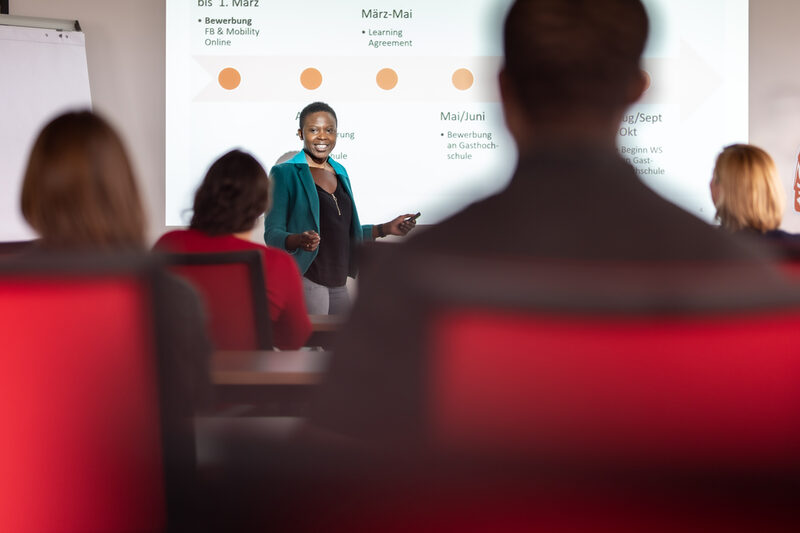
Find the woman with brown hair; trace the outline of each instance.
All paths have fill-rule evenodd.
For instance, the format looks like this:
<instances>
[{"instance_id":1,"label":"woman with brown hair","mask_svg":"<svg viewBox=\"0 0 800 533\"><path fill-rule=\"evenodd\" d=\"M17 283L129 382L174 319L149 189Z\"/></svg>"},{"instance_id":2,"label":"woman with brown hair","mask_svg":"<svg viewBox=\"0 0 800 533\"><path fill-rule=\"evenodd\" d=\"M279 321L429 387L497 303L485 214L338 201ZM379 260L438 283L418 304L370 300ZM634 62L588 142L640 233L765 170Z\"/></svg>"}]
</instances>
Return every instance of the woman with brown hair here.
<instances>
[{"instance_id":1,"label":"woman with brown hair","mask_svg":"<svg viewBox=\"0 0 800 533\"><path fill-rule=\"evenodd\" d=\"M145 217L134 175L126 151L118 134L104 119L89 111L66 113L54 119L42 129L33 146L25 173L21 197L21 206L24 217L40 237L37 246L31 249L31 253L48 253L57 257L60 252L97 252L99 261L107 254L129 253L135 258L145 254ZM211 346L204 328L205 322L197 296L187 284L169 275L158 276L158 286L154 289L161 293L166 307L163 314L164 344L167 348L167 381L182 411L205 405L210 398L209 361Z\"/></svg>"},{"instance_id":2,"label":"woman with brown hair","mask_svg":"<svg viewBox=\"0 0 800 533\"><path fill-rule=\"evenodd\" d=\"M51 121L40 133L31 151L22 189L21 206L24 217L39 234L43 245L49 248L112 249L145 250L145 217L129 160L120 138L107 122L91 112L85 111L64 114Z\"/></svg>"},{"instance_id":3,"label":"woman with brown hair","mask_svg":"<svg viewBox=\"0 0 800 533\"><path fill-rule=\"evenodd\" d=\"M237 150L233 150L223 155L212 164L195 194L192 217L189 229L171 231L162 236L155 245L155 250L187 253L210 252L227 252L245 250L258 250L261 254L265 276L267 296L275 346L281 349L297 349L303 345L311 333L311 324L307 315L300 275L293 260L285 251L251 242L249 237L258 219L267 209L269 197L269 183L267 175L260 163L250 154Z\"/></svg>"}]
</instances>

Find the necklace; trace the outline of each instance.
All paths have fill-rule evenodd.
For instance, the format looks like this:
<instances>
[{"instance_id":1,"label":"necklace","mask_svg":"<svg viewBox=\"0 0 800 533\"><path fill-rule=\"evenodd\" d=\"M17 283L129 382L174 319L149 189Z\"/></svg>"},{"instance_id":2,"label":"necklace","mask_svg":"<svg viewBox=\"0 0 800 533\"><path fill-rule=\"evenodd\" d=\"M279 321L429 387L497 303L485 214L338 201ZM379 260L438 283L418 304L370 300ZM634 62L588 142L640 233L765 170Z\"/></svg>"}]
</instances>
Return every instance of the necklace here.
<instances>
[{"instance_id":1,"label":"necklace","mask_svg":"<svg viewBox=\"0 0 800 533\"><path fill-rule=\"evenodd\" d=\"M330 194L336 206L338 214L340 217L342 214L341 209L340 209L337 198L336 198L335 194L331 193Z\"/></svg>"}]
</instances>

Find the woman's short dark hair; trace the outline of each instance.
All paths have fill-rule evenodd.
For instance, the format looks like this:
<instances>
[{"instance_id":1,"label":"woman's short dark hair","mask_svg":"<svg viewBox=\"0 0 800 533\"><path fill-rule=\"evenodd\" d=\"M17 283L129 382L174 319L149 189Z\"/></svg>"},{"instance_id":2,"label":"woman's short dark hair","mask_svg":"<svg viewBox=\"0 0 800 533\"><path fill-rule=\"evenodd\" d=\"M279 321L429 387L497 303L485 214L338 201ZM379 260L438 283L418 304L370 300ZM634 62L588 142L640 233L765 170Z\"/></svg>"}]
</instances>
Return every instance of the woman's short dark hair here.
<instances>
[{"instance_id":1,"label":"woman's short dark hair","mask_svg":"<svg viewBox=\"0 0 800 533\"><path fill-rule=\"evenodd\" d=\"M313 102L305 107L300 113L299 118L299 127L302 131L305 120L308 115L319 112L325 112L330 113L338 125L338 119L335 112L331 106L326 103L322 102Z\"/></svg>"},{"instance_id":2,"label":"woman's short dark hair","mask_svg":"<svg viewBox=\"0 0 800 533\"><path fill-rule=\"evenodd\" d=\"M38 232L45 246L59 248L140 249L145 247L145 217L134 175L123 143L113 128L104 120L91 111L65 113L48 123L39 134L33 146L25 173L21 197L21 208L26 221Z\"/></svg>"},{"instance_id":3,"label":"woman's short dark hair","mask_svg":"<svg viewBox=\"0 0 800 533\"><path fill-rule=\"evenodd\" d=\"M269 195L268 189L269 185L267 175L261 164L251 155L239 150L232 150L219 158L211 165L195 195L190 227L212 235L239 233L251 230L254 226L258 217L266 211Z\"/></svg>"}]
</instances>

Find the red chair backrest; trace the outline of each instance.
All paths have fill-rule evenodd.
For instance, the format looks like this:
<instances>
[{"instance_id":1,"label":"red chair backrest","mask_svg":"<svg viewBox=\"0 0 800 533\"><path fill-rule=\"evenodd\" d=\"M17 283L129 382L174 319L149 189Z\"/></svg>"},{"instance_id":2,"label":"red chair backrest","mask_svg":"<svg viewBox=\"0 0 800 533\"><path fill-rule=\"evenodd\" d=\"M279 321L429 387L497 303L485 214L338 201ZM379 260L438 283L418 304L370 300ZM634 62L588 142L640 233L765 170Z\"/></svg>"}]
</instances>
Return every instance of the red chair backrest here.
<instances>
[{"instance_id":1,"label":"red chair backrest","mask_svg":"<svg viewBox=\"0 0 800 533\"><path fill-rule=\"evenodd\" d=\"M780 262L780 270L790 279L796 282L796 281L800 280L800 259L786 259Z\"/></svg>"},{"instance_id":2,"label":"red chair backrest","mask_svg":"<svg viewBox=\"0 0 800 533\"><path fill-rule=\"evenodd\" d=\"M209 320L209 333L216 349L225 350L273 349L261 254L256 250L231 252L205 253L166 254L172 271L192 284L204 301Z\"/></svg>"},{"instance_id":3,"label":"red chair backrest","mask_svg":"<svg viewBox=\"0 0 800 533\"><path fill-rule=\"evenodd\" d=\"M800 464L800 347L797 342L800 325L800 309L730 313L699 313L675 316L608 314L603 315L553 314L472 307L442 310L432 328L430 388L433 430L439 444L471 449L555 454L569 457L655 461L684 461L703 464L719 462L741 465Z\"/></svg>"},{"instance_id":4,"label":"red chair backrest","mask_svg":"<svg viewBox=\"0 0 800 533\"><path fill-rule=\"evenodd\" d=\"M0 273L0 418L6 431L0 442L0 532L55 531L160 531L166 524L165 494L154 332L149 285L140 277L132 274L81 275L52 273Z\"/></svg>"}]
</instances>

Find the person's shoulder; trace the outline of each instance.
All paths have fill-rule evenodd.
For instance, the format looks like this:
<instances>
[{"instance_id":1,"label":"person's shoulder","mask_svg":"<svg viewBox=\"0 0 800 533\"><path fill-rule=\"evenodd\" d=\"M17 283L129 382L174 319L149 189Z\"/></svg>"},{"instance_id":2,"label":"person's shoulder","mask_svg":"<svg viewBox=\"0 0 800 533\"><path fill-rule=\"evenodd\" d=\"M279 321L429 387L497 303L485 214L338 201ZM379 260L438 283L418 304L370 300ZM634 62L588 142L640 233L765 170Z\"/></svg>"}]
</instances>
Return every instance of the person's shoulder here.
<instances>
[{"instance_id":1,"label":"person's shoulder","mask_svg":"<svg viewBox=\"0 0 800 533\"><path fill-rule=\"evenodd\" d=\"M286 162L273 166L269 173L269 177L276 183L289 182L293 181L300 173L300 166L301 165L289 162Z\"/></svg>"},{"instance_id":2,"label":"person's shoulder","mask_svg":"<svg viewBox=\"0 0 800 533\"><path fill-rule=\"evenodd\" d=\"M334 170L337 175L348 177L347 171L344 166L340 163L329 157L328 160L329 163Z\"/></svg>"},{"instance_id":3,"label":"person's shoulder","mask_svg":"<svg viewBox=\"0 0 800 533\"><path fill-rule=\"evenodd\" d=\"M189 228L190 229L172 231L161 237L154 247L156 251L188 253L203 253L230 252L243 250L258 249L259 245L248 240L242 239L230 234L211 235L203 231Z\"/></svg>"},{"instance_id":4,"label":"person's shoulder","mask_svg":"<svg viewBox=\"0 0 800 533\"><path fill-rule=\"evenodd\" d=\"M263 264L268 284L277 282L278 284L289 286L285 283L293 278L297 278L297 283L299 283L300 275L296 262L288 253L283 250L270 246L265 246L259 245L262 253Z\"/></svg>"},{"instance_id":5,"label":"person's shoulder","mask_svg":"<svg viewBox=\"0 0 800 533\"><path fill-rule=\"evenodd\" d=\"M764 242L774 250L775 250L779 257L784 260L796 261L800 256L800 234L790 233L780 229L775 229L758 235L758 240Z\"/></svg>"},{"instance_id":6,"label":"person's shoulder","mask_svg":"<svg viewBox=\"0 0 800 533\"><path fill-rule=\"evenodd\" d=\"M153 247L154 250L163 251L173 251L173 247L183 244L186 240L191 230L187 229L179 229L177 230L172 230L165 233L157 240Z\"/></svg>"},{"instance_id":7,"label":"person's shoulder","mask_svg":"<svg viewBox=\"0 0 800 533\"><path fill-rule=\"evenodd\" d=\"M266 262L274 264L293 264L294 261L290 255L284 250L257 242L248 240L246 241L242 241L243 248L255 250L259 250L264 258Z\"/></svg>"},{"instance_id":8,"label":"person's shoulder","mask_svg":"<svg viewBox=\"0 0 800 533\"><path fill-rule=\"evenodd\" d=\"M280 268L295 268L294 260L286 251L270 246L266 246L259 244L253 243L261 250L265 260L270 266L276 266Z\"/></svg>"},{"instance_id":9,"label":"person's shoulder","mask_svg":"<svg viewBox=\"0 0 800 533\"><path fill-rule=\"evenodd\" d=\"M302 162L295 162L294 160L290 160L274 165L272 168L270 174L276 171L281 172L294 171L298 167L306 164Z\"/></svg>"},{"instance_id":10,"label":"person's shoulder","mask_svg":"<svg viewBox=\"0 0 800 533\"><path fill-rule=\"evenodd\" d=\"M800 234L794 233L790 233L786 231L779 229L768 231L764 234L767 238L776 240L780 241L784 241L792 243L800 243Z\"/></svg>"},{"instance_id":11,"label":"person's shoulder","mask_svg":"<svg viewBox=\"0 0 800 533\"><path fill-rule=\"evenodd\" d=\"M455 213L434 224L415 230L402 244L407 251L423 251L460 249L464 247L480 249L485 238L484 232L491 234L498 232L498 225L502 225L502 216L497 215L508 208L504 203L504 191L476 201Z\"/></svg>"},{"instance_id":12,"label":"person's shoulder","mask_svg":"<svg viewBox=\"0 0 800 533\"><path fill-rule=\"evenodd\" d=\"M157 242L173 240L177 238L181 238L187 234L191 230L187 229L177 229L171 230L166 232L159 238Z\"/></svg>"},{"instance_id":13,"label":"person's shoulder","mask_svg":"<svg viewBox=\"0 0 800 533\"><path fill-rule=\"evenodd\" d=\"M270 176L283 176L297 174L303 166L307 166L307 162L302 151L286 161L277 164L272 167L270 171Z\"/></svg>"}]
</instances>

